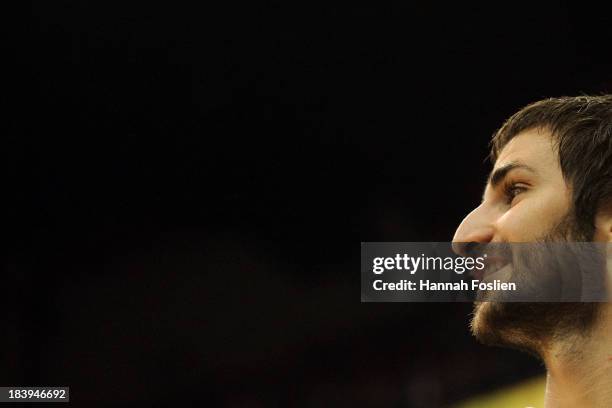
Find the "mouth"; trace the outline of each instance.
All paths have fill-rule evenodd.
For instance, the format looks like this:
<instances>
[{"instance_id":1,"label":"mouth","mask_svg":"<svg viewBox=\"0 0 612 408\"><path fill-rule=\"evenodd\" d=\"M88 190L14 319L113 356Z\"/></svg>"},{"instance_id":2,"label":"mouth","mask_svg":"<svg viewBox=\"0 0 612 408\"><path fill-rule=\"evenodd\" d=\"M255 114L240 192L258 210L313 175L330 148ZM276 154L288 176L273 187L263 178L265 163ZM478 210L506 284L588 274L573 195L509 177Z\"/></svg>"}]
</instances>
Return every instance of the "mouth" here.
<instances>
[{"instance_id":1,"label":"mouth","mask_svg":"<svg viewBox=\"0 0 612 408\"><path fill-rule=\"evenodd\" d=\"M503 257L494 257L492 256L487 258L485 262L485 267L480 270L474 269L471 273L474 278L480 281L487 280L509 278L511 270L511 262L507 258Z\"/></svg>"},{"instance_id":2,"label":"mouth","mask_svg":"<svg viewBox=\"0 0 612 408\"><path fill-rule=\"evenodd\" d=\"M471 271L471 276L475 279L481 281L485 274L485 269L479 270L477 270L475 269Z\"/></svg>"}]
</instances>

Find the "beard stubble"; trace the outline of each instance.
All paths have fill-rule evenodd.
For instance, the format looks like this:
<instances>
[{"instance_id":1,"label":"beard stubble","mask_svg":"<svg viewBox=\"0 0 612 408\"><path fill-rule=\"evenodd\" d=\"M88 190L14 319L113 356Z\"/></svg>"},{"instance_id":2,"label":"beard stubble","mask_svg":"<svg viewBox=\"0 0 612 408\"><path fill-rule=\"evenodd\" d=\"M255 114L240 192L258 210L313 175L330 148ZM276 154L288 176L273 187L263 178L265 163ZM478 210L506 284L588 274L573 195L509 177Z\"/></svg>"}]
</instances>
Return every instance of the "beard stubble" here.
<instances>
[{"instance_id":1,"label":"beard stubble","mask_svg":"<svg viewBox=\"0 0 612 408\"><path fill-rule=\"evenodd\" d=\"M578 336L585 336L594 325L600 304L592 302L543 303L527 302L516 303L490 302L475 302L470 327L473 335L483 344L517 349L536 356L541 356L549 347L551 342L561 341ZM573 218L568 215L544 236L537 240L544 242L587 242L592 240L592 234L585 232Z\"/></svg>"}]
</instances>

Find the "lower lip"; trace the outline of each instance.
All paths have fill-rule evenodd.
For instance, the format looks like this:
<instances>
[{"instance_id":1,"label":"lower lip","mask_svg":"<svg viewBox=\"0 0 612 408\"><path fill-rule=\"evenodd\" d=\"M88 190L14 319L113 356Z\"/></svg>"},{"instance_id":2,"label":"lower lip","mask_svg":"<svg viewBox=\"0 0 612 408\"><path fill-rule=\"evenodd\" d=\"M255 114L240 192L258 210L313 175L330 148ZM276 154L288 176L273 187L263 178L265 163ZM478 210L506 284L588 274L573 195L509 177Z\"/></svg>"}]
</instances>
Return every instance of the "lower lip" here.
<instances>
[{"instance_id":1,"label":"lower lip","mask_svg":"<svg viewBox=\"0 0 612 408\"><path fill-rule=\"evenodd\" d=\"M471 274L472 274L473 277L478 280L482 280L482 279L484 276L484 269L482 270L473 270Z\"/></svg>"}]
</instances>

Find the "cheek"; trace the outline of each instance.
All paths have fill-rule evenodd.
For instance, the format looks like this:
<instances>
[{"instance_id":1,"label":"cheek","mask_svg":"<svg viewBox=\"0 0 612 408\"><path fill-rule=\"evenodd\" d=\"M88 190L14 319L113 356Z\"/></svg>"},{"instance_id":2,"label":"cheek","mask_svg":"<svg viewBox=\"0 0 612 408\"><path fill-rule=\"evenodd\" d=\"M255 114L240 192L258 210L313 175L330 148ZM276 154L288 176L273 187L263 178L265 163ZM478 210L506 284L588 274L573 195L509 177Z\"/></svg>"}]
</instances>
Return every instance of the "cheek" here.
<instances>
[{"instance_id":1,"label":"cheek","mask_svg":"<svg viewBox=\"0 0 612 408\"><path fill-rule=\"evenodd\" d=\"M550 191L546 194L542 193L538 195L533 194L521 200L501 216L498 221L498 230L503 240L509 242L528 242L533 241L550 232L559 222L566 215L569 208L569 200L564 199L563 194L555 194L554 191Z\"/></svg>"}]
</instances>

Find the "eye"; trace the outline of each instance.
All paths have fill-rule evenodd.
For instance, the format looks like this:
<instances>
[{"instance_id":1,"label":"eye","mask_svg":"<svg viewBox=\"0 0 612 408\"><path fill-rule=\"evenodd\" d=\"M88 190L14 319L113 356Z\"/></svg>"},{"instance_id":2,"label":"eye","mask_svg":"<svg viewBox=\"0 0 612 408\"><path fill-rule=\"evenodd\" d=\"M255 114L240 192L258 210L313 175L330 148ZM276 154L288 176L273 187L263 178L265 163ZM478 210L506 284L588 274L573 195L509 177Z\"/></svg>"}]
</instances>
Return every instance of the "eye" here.
<instances>
[{"instance_id":1,"label":"eye","mask_svg":"<svg viewBox=\"0 0 612 408\"><path fill-rule=\"evenodd\" d=\"M506 201L509 206L513 202L515 197L524 192L528 189L527 188L517 183L509 183L508 185L504 187L504 193L506 200Z\"/></svg>"}]
</instances>

